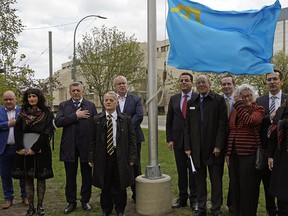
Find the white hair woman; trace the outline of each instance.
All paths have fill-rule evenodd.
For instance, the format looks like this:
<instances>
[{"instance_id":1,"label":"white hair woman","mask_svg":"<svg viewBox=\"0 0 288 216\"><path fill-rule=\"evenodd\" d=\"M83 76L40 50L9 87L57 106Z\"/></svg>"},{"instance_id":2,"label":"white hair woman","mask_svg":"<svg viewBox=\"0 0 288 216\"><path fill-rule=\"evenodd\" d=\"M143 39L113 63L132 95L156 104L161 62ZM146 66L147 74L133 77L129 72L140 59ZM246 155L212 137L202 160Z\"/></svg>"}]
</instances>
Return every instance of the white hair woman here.
<instances>
[{"instance_id":1,"label":"white hair woman","mask_svg":"<svg viewBox=\"0 0 288 216\"><path fill-rule=\"evenodd\" d=\"M229 124L228 146L226 155L229 162L231 183L232 187L232 203L234 215L256 215L258 202L260 178L258 171L255 167L256 153L257 149L260 144L260 138L259 133L262 120L264 116L264 108L256 103L257 94L254 87L248 84L243 84L238 87L233 95L234 101L234 108L230 115Z\"/></svg>"}]
</instances>

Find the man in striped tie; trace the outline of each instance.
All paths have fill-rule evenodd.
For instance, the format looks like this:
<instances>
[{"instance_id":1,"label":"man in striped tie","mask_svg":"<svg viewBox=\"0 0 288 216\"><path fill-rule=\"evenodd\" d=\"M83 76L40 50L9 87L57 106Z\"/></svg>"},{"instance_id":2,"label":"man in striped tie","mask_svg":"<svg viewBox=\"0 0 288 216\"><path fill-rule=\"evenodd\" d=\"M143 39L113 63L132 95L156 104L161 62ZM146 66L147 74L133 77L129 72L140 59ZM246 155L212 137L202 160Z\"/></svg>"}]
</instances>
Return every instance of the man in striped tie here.
<instances>
[{"instance_id":1,"label":"man in striped tie","mask_svg":"<svg viewBox=\"0 0 288 216\"><path fill-rule=\"evenodd\" d=\"M264 150L267 151L268 139L270 135L270 128L272 120L275 115L276 111L281 104L287 99L287 95L280 90L283 84L283 76L282 72L278 70L274 70L274 72L268 73L266 75L266 81L269 91L269 93L260 97L256 99L257 104L262 105L265 109L265 115L262 122L260 130L261 144ZM269 187L270 183L271 173L267 166L262 170L261 175L261 179L263 183L265 192L265 196L267 215L270 216L276 215L277 208L275 202L275 198L269 194Z\"/></svg>"},{"instance_id":2,"label":"man in striped tie","mask_svg":"<svg viewBox=\"0 0 288 216\"><path fill-rule=\"evenodd\" d=\"M103 214L103 216L110 215L113 209L114 208L118 216L123 216L127 201L127 195L126 188L134 183L133 166L136 162L136 135L130 117L127 115L116 111L118 101L116 93L111 91L104 95L104 103L105 111L96 115L93 119L92 134L90 146L89 161L89 165L93 167L93 176L92 185L101 189L100 202Z\"/></svg>"}]
</instances>

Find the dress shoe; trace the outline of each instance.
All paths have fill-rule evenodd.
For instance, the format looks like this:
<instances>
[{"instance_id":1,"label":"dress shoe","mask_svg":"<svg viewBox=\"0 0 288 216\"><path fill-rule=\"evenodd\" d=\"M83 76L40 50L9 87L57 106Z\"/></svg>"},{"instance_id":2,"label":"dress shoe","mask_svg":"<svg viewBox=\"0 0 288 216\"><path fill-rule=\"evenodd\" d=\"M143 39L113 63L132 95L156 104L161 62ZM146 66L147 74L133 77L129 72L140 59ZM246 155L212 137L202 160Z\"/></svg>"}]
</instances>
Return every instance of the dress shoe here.
<instances>
[{"instance_id":1,"label":"dress shoe","mask_svg":"<svg viewBox=\"0 0 288 216\"><path fill-rule=\"evenodd\" d=\"M91 207L89 203L82 203L82 206L83 210L88 211L92 210L91 209Z\"/></svg>"},{"instance_id":2,"label":"dress shoe","mask_svg":"<svg viewBox=\"0 0 288 216\"><path fill-rule=\"evenodd\" d=\"M208 214L204 211L195 210L192 212L192 216L205 216Z\"/></svg>"},{"instance_id":3,"label":"dress shoe","mask_svg":"<svg viewBox=\"0 0 288 216\"><path fill-rule=\"evenodd\" d=\"M190 206L193 212L194 211L196 210L197 212L198 208L198 202L191 202L190 200Z\"/></svg>"},{"instance_id":4,"label":"dress shoe","mask_svg":"<svg viewBox=\"0 0 288 216\"><path fill-rule=\"evenodd\" d=\"M178 199L172 206L172 208L178 208L187 206L187 200L183 201L185 200Z\"/></svg>"},{"instance_id":5,"label":"dress shoe","mask_svg":"<svg viewBox=\"0 0 288 216\"><path fill-rule=\"evenodd\" d=\"M102 216L109 216L111 214L109 213L102 212Z\"/></svg>"},{"instance_id":6,"label":"dress shoe","mask_svg":"<svg viewBox=\"0 0 288 216\"><path fill-rule=\"evenodd\" d=\"M229 214L233 215L233 206L231 204L228 208L228 210Z\"/></svg>"},{"instance_id":7,"label":"dress shoe","mask_svg":"<svg viewBox=\"0 0 288 216\"><path fill-rule=\"evenodd\" d=\"M27 205L29 205L29 202L27 197L23 197L25 198L22 198L22 204Z\"/></svg>"},{"instance_id":8,"label":"dress shoe","mask_svg":"<svg viewBox=\"0 0 288 216\"><path fill-rule=\"evenodd\" d=\"M38 206L37 209L37 214L40 215L45 215L45 211L43 207L42 206Z\"/></svg>"},{"instance_id":9,"label":"dress shoe","mask_svg":"<svg viewBox=\"0 0 288 216\"><path fill-rule=\"evenodd\" d=\"M69 203L65 209L64 212L64 214L68 214L72 212L76 207L77 203Z\"/></svg>"},{"instance_id":10,"label":"dress shoe","mask_svg":"<svg viewBox=\"0 0 288 216\"><path fill-rule=\"evenodd\" d=\"M133 194L131 197L134 203L135 205L136 203L136 196Z\"/></svg>"},{"instance_id":11,"label":"dress shoe","mask_svg":"<svg viewBox=\"0 0 288 216\"><path fill-rule=\"evenodd\" d=\"M26 216L30 216L34 215L35 211L35 208L30 208L29 206L29 209L27 211Z\"/></svg>"},{"instance_id":12,"label":"dress shoe","mask_svg":"<svg viewBox=\"0 0 288 216\"><path fill-rule=\"evenodd\" d=\"M2 209L7 209L11 206L12 206L13 203L12 200L5 200L2 206Z\"/></svg>"}]
</instances>

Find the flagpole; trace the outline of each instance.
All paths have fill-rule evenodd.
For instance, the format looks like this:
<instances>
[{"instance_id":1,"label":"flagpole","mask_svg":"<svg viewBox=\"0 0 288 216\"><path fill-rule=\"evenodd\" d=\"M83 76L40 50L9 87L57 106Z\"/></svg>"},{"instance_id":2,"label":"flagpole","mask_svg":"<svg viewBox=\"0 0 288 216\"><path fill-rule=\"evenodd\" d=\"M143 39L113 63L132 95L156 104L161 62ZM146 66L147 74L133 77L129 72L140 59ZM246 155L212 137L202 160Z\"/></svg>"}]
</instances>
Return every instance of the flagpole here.
<instances>
[{"instance_id":1,"label":"flagpole","mask_svg":"<svg viewBox=\"0 0 288 216\"><path fill-rule=\"evenodd\" d=\"M157 67L156 44L157 40L156 33L156 0L148 0L148 75L148 84L147 82L148 90L148 140L148 161L149 163L146 168L145 176L140 175L136 179L136 211L141 215L165 215L172 211L171 204L171 177L167 175L161 174L160 167L158 163L158 116L157 83Z\"/></svg>"},{"instance_id":2,"label":"flagpole","mask_svg":"<svg viewBox=\"0 0 288 216\"><path fill-rule=\"evenodd\" d=\"M148 142L149 147L148 148L148 159L149 163L146 168L146 178L150 179L161 178L162 174L161 175L160 167L158 163L158 108L157 87L157 71L156 44L157 40L156 25L156 0L148 0L148 89L148 96L149 100L148 107L148 131L149 135Z\"/></svg>"}]
</instances>

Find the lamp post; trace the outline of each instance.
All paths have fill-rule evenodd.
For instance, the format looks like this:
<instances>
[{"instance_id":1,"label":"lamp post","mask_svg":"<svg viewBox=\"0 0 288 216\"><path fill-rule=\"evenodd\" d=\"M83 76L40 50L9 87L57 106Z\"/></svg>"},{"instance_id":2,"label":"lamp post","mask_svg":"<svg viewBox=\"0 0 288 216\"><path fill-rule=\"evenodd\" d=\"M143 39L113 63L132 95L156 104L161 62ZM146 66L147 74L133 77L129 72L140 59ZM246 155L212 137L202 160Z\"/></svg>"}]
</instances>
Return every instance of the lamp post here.
<instances>
[{"instance_id":1,"label":"lamp post","mask_svg":"<svg viewBox=\"0 0 288 216\"><path fill-rule=\"evenodd\" d=\"M108 18L98 15L90 15L86 16L79 21L76 26L74 32L74 38L73 53L73 66L72 70L71 77L73 81L76 81L76 41L75 43L76 36L76 32L79 25L84 19L91 17L99 18L103 19L107 19Z\"/></svg>"}]
</instances>

